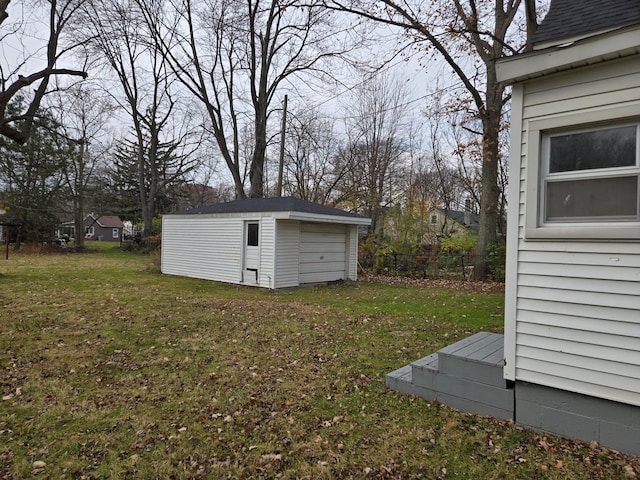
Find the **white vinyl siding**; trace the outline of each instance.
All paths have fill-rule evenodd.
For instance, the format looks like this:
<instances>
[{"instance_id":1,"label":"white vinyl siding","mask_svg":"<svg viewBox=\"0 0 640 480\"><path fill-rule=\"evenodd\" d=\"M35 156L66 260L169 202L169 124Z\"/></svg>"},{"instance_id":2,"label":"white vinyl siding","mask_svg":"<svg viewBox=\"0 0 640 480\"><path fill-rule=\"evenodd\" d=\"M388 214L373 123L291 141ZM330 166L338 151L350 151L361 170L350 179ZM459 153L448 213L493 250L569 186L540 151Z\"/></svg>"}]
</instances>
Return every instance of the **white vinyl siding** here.
<instances>
[{"instance_id":1,"label":"white vinyl siding","mask_svg":"<svg viewBox=\"0 0 640 480\"><path fill-rule=\"evenodd\" d=\"M263 217L260 221L259 235L260 261L258 275L258 283L260 287L269 288L273 288L274 276L275 229L275 220L270 217Z\"/></svg>"},{"instance_id":2,"label":"white vinyl siding","mask_svg":"<svg viewBox=\"0 0 640 480\"><path fill-rule=\"evenodd\" d=\"M241 279L242 257L242 249L244 244L242 219L228 218L221 218L213 219L204 217L182 216L172 216L168 215L163 218L162 253L162 273L233 283L238 283Z\"/></svg>"},{"instance_id":3,"label":"white vinyl siding","mask_svg":"<svg viewBox=\"0 0 640 480\"><path fill-rule=\"evenodd\" d=\"M347 271L346 261L347 257L346 246L346 226L329 224L301 222L300 229L299 280L301 284L332 281L345 279Z\"/></svg>"},{"instance_id":4,"label":"white vinyl siding","mask_svg":"<svg viewBox=\"0 0 640 480\"><path fill-rule=\"evenodd\" d=\"M513 161L510 203L510 222L508 238L509 253L505 340L514 342L515 348L505 346L506 361L505 376L510 379L535 383L640 406L640 260L640 236L628 228L608 231L608 226L561 229L549 235L528 235L537 227L540 147L531 143L540 141L540 136L531 136L534 125L551 125L555 128L573 128L576 120L586 123L598 120L637 121L640 117L640 56L626 58L529 81L514 88L514 92L524 91L522 102L514 101L513 119L522 116L522 130L512 137L518 143L512 147Z\"/></svg>"},{"instance_id":5,"label":"white vinyl siding","mask_svg":"<svg viewBox=\"0 0 640 480\"><path fill-rule=\"evenodd\" d=\"M279 218L280 212L263 212L257 213L199 215L164 215L163 222L162 263L162 273L233 283L241 283L267 288L280 288L297 286L304 283L325 282L349 278L355 280L357 272L357 225L338 223L327 223L323 217L317 222L302 222L298 220ZM259 222L258 234L259 254L257 258L257 282L246 271L245 251L247 240L247 224Z\"/></svg>"},{"instance_id":6,"label":"white vinyl siding","mask_svg":"<svg viewBox=\"0 0 640 480\"><path fill-rule=\"evenodd\" d=\"M348 269L347 278L354 281L357 280L358 254L358 226L346 226L348 235L347 240L346 264Z\"/></svg>"},{"instance_id":7,"label":"white vinyl siding","mask_svg":"<svg viewBox=\"0 0 640 480\"><path fill-rule=\"evenodd\" d=\"M277 221L276 246L276 254L275 269L277 273L274 288L282 288L298 286L299 262L300 221Z\"/></svg>"}]
</instances>

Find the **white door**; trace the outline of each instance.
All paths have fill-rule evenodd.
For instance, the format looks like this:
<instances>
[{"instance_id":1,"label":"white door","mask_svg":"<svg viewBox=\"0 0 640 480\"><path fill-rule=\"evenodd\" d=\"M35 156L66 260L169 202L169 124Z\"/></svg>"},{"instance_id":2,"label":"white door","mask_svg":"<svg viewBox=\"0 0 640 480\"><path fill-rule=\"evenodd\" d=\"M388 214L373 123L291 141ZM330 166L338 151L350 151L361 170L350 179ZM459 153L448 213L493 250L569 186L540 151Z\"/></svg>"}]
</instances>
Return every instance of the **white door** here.
<instances>
[{"instance_id":1,"label":"white door","mask_svg":"<svg viewBox=\"0 0 640 480\"><path fill-rule=\"evenodd\" d=\"M245 226L244 265L243 281L247 283L258 284L258 271L260 255L259 239L259 222L247 222Z\"/></svg>"}]
</instances>

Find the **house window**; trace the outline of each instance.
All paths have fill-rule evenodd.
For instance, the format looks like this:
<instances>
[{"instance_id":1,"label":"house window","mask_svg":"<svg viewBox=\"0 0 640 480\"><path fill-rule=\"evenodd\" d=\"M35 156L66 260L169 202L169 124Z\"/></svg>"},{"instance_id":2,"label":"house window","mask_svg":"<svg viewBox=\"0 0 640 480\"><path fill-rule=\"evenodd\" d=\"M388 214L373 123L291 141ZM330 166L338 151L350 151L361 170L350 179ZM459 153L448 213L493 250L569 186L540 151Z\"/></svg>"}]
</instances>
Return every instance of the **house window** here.
<instances>
[{"instance_id":1,"label":"house window","mask_svg":"<svg viewBox=\"0 0 640 480\"><path fill-rule=\"evenodd\" d=\"M91 226L86 229L85 237L90 237L94 236L95 233L94 228L95 227Z\"/></svg>"},{"instance_id":2,"label":"house window","mask_svg":"<svg viewBox=\"0 0 640 480\"><path fill-rule=\"evenodd\" d=\"M524 223L524 238L534 240L621 240L640 240L640 125L638 107L634 104L581 111L526 121L526 151Z\"/></svg>"},{"instance_id":3,"label":"house window","mask_svg":"<svg viewBox=\"0 0 640 480\"><path fill-rule=\"evenodd\" d=\"M430 223L433 224L437 224L437 219L438 219L437 215L433 214L430 217Z\"/></svg>"},{"instance_id":4,"label":"house window","mask_svg":"<svg viewBox=\"0 0 640 480\"><path fill-rule=\"evenodd\" d=\"M258 246L259 244L258 240L259 236L258 223L248 223L247 226L247 246Z\"/></svg>"},{"instance_id":5,"label":"house window","mask_svg":"<svg viewBox=\"0 0 640 480\"><path fill-rule=\"evenodd\" d=\"M638 123L616 126L601 127L558 133L543 134L542 139L542 223L585 223L620 222L639 221L639 194L640 164L638 158Z\"/></svg>"},{"instance_id":6,"label":"house window","mask_svg":"<svg viewBox=\"0 0 640 480\"><path fill-rule=\"evenodd\" d=\"M119 229L117 228L113 228L112 231L112 238L116 239L119 238Z\"/></svg>"}]
</instances>

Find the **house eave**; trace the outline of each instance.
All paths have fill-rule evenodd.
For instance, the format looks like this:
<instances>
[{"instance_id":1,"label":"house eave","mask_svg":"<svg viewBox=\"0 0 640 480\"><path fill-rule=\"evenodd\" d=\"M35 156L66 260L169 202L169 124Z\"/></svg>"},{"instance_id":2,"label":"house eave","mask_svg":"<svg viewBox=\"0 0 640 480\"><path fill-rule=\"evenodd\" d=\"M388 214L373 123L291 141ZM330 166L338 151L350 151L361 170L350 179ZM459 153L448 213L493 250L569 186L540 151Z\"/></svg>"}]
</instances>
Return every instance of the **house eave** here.
<instances>
[{"instance_id":1,"label":"house eave","mask_svg":"<svg viewBox=\"0 0 640 480\"><path fill-rule=\"evenodd\" d=\"M497 81L509 84L525 81L555 73L595 64L640 53L640 26L634 26L616 30L551 47L499 60L496 65Z\"/></svg>"}]
</instances>

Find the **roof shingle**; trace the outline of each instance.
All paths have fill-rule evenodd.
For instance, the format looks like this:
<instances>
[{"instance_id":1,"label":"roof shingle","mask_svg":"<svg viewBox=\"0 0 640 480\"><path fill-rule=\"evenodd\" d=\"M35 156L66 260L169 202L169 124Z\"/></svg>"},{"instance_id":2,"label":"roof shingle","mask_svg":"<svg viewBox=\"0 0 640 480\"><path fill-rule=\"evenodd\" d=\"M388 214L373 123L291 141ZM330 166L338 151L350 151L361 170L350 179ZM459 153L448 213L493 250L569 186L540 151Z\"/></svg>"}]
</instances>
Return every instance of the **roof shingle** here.
<instances>
[{"instance_id":1,"label":"roof shingle","mask_svg":"<svg viewBox=\"0 0 640 480\"><path fill-rule=\"evenodd\" d=\"M274 198L253 198L236 200L229 202L216 204L177 212L173 213L177 215L184 214L236 213L258 212L289 211L301 212L322 215L327 215L358 218L366 218L361 215L348 212L327 206L318 204L292 197L278 197Z\"/></svg>"},{"instance_id":2,"label":"roof shingle","mask_svg":"<svg viewBox=\"0 0 640 480\"><path fill-rule=\"evenodd\" d=\"M549 11L533 37L532 42L534 44L558 40L592 32L631 25L640 23L640 0L552 0Z\"/></svg>"}]
</instances>

